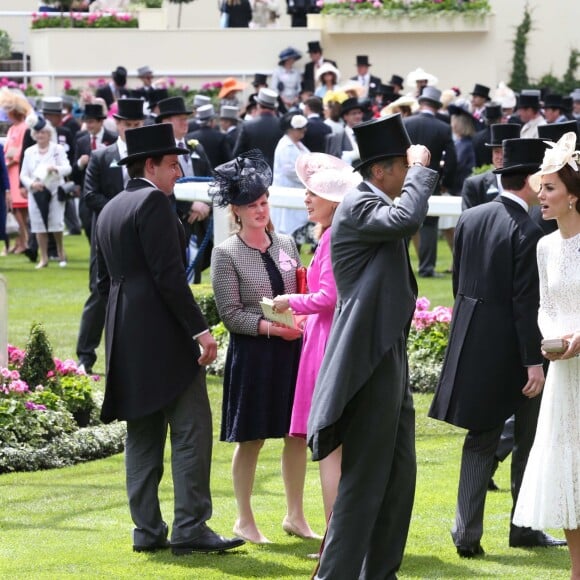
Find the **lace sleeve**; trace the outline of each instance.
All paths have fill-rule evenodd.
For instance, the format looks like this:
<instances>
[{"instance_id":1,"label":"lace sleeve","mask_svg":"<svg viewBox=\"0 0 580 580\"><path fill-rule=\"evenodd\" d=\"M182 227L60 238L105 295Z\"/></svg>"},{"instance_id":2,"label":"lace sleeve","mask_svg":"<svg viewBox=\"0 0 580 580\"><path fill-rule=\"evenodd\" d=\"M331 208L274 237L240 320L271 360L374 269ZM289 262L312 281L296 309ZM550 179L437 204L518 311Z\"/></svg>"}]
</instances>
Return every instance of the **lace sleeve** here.
<instances>
[{"instance_id":1,"label":"lace sleeve","mask_svg":"<svg viewBox=\"0 0 580 580\"><path fill-rule=\"evenodd\" d=\"M540 306L538 316L538 324L543 337L547 338L551 338L555 337L556 308L548 287L548 261L549 247L546 238L540 240L537 247L537 256L540 287Z\"/></svg>"}]
</instances>

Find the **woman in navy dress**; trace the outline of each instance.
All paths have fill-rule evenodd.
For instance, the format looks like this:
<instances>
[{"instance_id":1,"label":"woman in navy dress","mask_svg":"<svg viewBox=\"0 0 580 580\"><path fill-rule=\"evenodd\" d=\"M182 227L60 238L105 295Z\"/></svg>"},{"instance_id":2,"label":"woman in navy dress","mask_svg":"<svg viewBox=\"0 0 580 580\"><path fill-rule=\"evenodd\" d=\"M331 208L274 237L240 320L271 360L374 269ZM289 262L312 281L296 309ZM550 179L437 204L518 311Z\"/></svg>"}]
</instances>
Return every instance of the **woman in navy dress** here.
<instances>
[{"instance_id":1,"label":"woman in navy dress","mask_svg":"<svg viewBox=\"0 0 580 580\"><path fill-rule=\"evenodd\" d=\"M282 525L286 532L305 538L316 537L306 521L303 511L303 493L306 468L306 441L288 436L301 344L301 331L273 324L263 317L260 302L263 297L273 298L279 294L296 293L296 269L301 262L292 237L274 233L270 219L268 192L272 179L272 171L259 151L254 150L215 168L216 181L209 190L219 206L230 206L238 231L213 249L211 269L214 292L219 314L230 333L230 339L225 368L223 394L221 440L237 443L232 462L232 474L238 511L233 533L252 543L268 543L268 539L258 530L251 505L251 497L259 453L267 438L284 438L282 468L287 504L287 513Z\"/></svg>"}]
</instances>

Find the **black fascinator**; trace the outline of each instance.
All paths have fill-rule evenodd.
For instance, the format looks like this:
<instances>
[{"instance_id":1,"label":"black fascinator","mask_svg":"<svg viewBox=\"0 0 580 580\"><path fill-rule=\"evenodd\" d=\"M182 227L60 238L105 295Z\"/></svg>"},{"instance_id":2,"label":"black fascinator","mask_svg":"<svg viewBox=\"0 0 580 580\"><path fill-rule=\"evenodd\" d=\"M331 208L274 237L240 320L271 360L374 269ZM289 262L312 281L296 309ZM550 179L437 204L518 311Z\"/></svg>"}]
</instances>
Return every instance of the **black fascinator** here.
<instances>
[{"instance_id":1,"label":"black fascinator","mask_svg":"<svg viewBox=\"0 0 580 580\"><path fill-rule=\"evenodd\" d=\"M260 150L254 149L240 155L231 161L218 166L213 171L215 180L209 187L209 194L217 206L224 207L230 204L237 205L246 205L253 202L265 193L272 182L272 171Z\"/></svg>"}]
</instances>

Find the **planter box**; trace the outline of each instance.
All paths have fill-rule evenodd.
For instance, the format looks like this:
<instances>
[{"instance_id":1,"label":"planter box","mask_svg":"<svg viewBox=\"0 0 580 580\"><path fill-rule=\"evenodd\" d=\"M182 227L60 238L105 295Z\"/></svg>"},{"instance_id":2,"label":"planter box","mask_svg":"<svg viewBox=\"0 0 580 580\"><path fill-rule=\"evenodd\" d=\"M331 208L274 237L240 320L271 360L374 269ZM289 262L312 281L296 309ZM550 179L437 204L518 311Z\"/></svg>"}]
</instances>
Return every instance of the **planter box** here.
<instances>
[{"instance_id":1,"label":"planter box","mask_svg":"<svg viewBox=\"0 0 580 580\"><path fill-rule=\"evenodd\" d=\"M163 8L145 8L137 11L138 23L138 28L142 30L167 30L168 26L167 9L162 7Z\"/></svg>"},{"instance_id":2,"label":"planter box","mask_svg":"<svg viewBox=\"0 0 580 580\"><path fill-rule=\"evenodd\" d=\"M325 14L321 15L320 27L326 34L399 34L473 32L480 33L490 31L490 15L439 14L423 15L414 17L404 16L389 17L376 15L358 15L354 13L350 15L337 15Z\"/></svg>"}]
</instances>

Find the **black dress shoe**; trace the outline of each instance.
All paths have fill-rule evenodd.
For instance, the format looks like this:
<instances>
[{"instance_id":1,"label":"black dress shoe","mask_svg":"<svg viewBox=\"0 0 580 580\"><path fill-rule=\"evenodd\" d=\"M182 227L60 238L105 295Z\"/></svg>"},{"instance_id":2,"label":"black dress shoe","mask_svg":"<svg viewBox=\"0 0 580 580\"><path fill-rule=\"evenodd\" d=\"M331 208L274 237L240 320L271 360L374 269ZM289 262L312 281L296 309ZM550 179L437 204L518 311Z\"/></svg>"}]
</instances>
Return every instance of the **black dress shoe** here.
<instances>
[{"instance_id":1,"label":"black dress shoe","mask_svg":"<svg viewBox=\"0 0 580 580\"><path fill-rule=\"evenodd\" d=\"M23 253L30 261L34 263L37 261L38 255L38 251L35 251L29 248L26 248Z\"/></svg>"},{"instance_id":2,"label":"black dress shoe","mask_svg":"<svg viewBox=\"0 0 580 580\"><path fill-rule=\"evenodd\" d=\"M423 274L419 273L419 277L424 278L444 278L444 275L438 272L437 272L433 271L435 272L425 273Z\"/></svg>"},{"instance_id":3,"label":"black dress shoe","mask_svg":"<svg viewBox=\"0 0 580 580\"><path fill-rule=\"evenodd\" d=\"M485 555L485 553L480 543L469 545L461 545L457 546L457 551L458 555L462 558L474 558Z\"/></svg>"},{"instance_id":4,"label":"black dress shoe","mask_svg":"<svg viewBox=\"0 0 580 580\"><path fill-rule=\"evenodd\" d=\"M222 536L217 534L207 527L202 534L193 540L186 543L172 543L171 547L173 555L184 555L194 553L224 552L224 551L239 547L245 544L244 540L240 538L227 539Z\"/></svg>"},{"instance_id":5,"label":"black dress shoe","mask_svg":"<svg viewBox=\"0 0 580 580\"><path fill-rule=\"evenodd\" d=\"M141 553L142 552L155 552L161 550L167 549L171 546L168 540L164 540L163 542L155 544L142 546L140 545L133 545L133 551Z\"/></svg>"},{"instance_id":6,"label":"black dress shoe","mask_svg":"<svg viewBox=\"0 0 580 580\"><path fill-rule=\"evenodd\" d=\"M520 528L513 526L510 532L509 541L509 547L551 547L566 546L567 544L566 540L559 540L541 531L533 530L529 528Z\"/></svg>"},{"instance_id":7,"label":"black dress shoe","mask_svg":"<svg viewBox=\"0 0 580 580\"><path fill-rule=\"evenodd\" d=\"M500 488L499 487L495 482L493 478L490 478L489 482L487 487L488 491L499 491Z\"/></svg>"}]
</instances>

